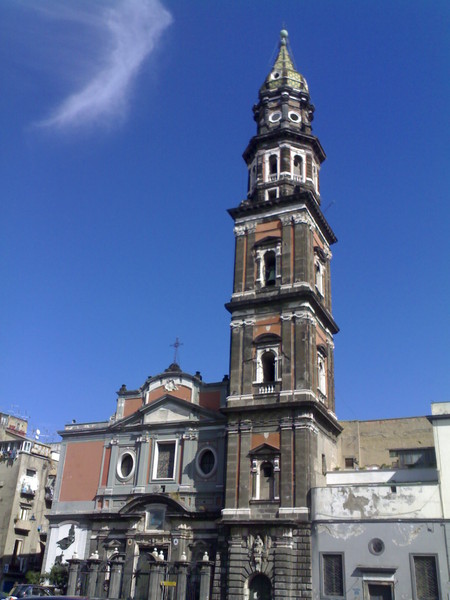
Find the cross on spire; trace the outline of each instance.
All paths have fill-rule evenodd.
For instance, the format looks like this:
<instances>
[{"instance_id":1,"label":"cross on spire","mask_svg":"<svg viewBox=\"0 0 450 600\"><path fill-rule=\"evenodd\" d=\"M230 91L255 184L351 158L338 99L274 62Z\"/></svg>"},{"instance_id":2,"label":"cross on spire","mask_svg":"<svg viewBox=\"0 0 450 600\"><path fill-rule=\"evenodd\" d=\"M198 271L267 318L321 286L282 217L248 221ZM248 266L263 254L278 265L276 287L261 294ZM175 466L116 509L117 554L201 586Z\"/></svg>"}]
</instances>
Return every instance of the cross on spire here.
<instances>
[{"instance_id":1,"label":"cross on spire","mask_svg":"<svg viewBox=\"0 0 450 600\"><path fill-rule=\"evenodd\" d=\"M176 337L176 339L174 343L169 346L174 347L174 356L173 363L178 364L178 351L180 346L185 344L181 343L183 342L180 342L178 337Z\"/></svg>"}]
</instances>

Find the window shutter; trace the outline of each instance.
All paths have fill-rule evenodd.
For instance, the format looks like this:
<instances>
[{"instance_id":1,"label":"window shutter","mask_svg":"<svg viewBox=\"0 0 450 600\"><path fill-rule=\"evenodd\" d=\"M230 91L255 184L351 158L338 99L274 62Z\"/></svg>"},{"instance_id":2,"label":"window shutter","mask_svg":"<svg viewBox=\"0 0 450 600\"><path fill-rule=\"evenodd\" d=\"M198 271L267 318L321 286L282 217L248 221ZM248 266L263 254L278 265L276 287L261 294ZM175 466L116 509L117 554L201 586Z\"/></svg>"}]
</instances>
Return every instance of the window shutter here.
<instances>
[{"instance_id":1,"label":"window shutter","mask_svg":"<svg viewBox=\"0 0 450 600\"><path fill-rule=\"evenodd\" d=\"M306 157L306 177L310 179L312 179L312 158L310 154L307 154Z\"/></svg>"},{"instance_id":2,"label":"window shutter","mask_svg":"<svg viewBox=\"0 0 450 600\"><path fill-rule=\"evenodd\" d=\"M343 596L343 574L342 555L338 554L328 554L323 556L323 567L324 589L325 595Z\"/></svg>"},{"instance_id":3,"label":"window shutter","mask_svg":"<svg viewBox=\"0 0 450 600\"><path fill-rule=\"evenodd\" d=\"M418 600L438 600L439 598L435 556L415 556L414 559L416 586L416 592Z\"/></svg>"}]
</instances>

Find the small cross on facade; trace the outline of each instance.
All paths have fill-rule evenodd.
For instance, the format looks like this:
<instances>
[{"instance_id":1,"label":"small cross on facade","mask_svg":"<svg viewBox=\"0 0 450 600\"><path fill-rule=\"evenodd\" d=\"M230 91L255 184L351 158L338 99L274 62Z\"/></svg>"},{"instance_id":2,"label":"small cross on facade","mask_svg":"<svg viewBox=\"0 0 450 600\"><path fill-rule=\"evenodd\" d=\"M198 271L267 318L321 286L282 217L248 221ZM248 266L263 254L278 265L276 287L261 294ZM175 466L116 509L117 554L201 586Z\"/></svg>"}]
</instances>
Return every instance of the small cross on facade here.
<instances>
[{"instance_id":1,"label":"small cross on facade","mask_svg":"<svg viewBox=\"0 0 450 600\"><path fill-rule=\"evenodd\" d=\"M177 337L174 343L169 346L174 347L174 357L173 362L176 364L178 364L179 354L178 356L178 351L180 346L184 344L180 342L178 337Z\"/></svg>"}]
</instances>

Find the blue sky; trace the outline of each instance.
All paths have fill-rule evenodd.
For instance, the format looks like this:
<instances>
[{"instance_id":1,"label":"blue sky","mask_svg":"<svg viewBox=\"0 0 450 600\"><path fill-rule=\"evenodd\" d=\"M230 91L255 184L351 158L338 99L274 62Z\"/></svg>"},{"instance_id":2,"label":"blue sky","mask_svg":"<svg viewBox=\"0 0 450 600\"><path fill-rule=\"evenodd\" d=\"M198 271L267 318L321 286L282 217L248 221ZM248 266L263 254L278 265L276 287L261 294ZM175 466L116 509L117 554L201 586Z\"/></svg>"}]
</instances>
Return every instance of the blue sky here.
<instances>
[{"instance_id":1,"label":"blue sky","mask_svg":"<svg viewBox=\"0 0 450 600\"><path fill-rule=\"evenodd\" d=\"M102 421L114 412L118 387L135 388L171 363L175 337L181 338L180 363L187 372L201 371L206 381L220 380L229 368L229 316L223 307L231 295L234 244L232 221L226 212L246 196L246 170L241 154L255 130L251 108L275 57L279 31L285 25L298 69L306 77L316 109L314 128L328 156L321 172L322 207L339 240L332 250L333 313L341 329L335 340L337 414L342 419L395 417L430 413L430 402L449 400L449 155L449 3L437 1L233 1L129 0L58 2L54 0L3 0L0 7L1 139L0 155L2 288L1 383L0 410L25 413L42 432L54 432L69 421Z\"/></svg>"}]
</instances>

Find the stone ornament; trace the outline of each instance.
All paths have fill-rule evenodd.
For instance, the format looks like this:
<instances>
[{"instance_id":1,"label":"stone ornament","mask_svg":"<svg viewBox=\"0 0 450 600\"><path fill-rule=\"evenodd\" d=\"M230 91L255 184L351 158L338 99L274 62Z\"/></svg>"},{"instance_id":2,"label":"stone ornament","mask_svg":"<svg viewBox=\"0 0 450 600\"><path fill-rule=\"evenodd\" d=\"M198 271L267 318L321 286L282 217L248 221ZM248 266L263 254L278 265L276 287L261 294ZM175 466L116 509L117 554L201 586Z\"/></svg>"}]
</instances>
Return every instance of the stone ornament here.
<instances>
[{"instance_id":1,"label":"stone ornament","mask_svg":"<svg viewBox=\"0 0 450 600\"><path fill-rule=\"evenodd\" d=\"M264 540L258 533L255 538L250 534L246 540L246 544L249 549L249 555L250 561L256 572L261 572L267 561L270 547L271 547L271 539L269 535L264 536Z\"/></svg>"}]
</instances>

